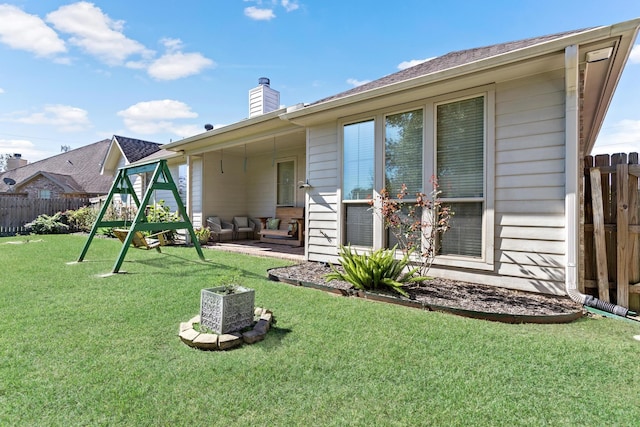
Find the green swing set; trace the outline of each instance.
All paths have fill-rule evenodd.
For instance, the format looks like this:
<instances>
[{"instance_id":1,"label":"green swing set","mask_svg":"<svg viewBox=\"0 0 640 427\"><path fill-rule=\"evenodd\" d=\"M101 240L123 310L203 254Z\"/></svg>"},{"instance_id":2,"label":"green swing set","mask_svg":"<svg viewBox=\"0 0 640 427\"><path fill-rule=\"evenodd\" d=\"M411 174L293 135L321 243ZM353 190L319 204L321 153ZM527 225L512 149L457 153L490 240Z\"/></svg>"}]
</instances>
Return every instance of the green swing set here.
<instances>
[{"instance_id":1,"label":"green swing set","mask_svg":"<svg viewBox=\"0 0 640 427\"><path fill-rule=\"evenodd\" d=\"M120 169L92 228L87 241L77 261L82 262L98 229L102 227L127 227L127 219L108 221L103 220L115 194L124 194L129 195L136 205L137 212L128 230L116 230L123 245L111 273L118 273L121 267L127 252L131 244L137 247L154 248L159 251L160 241L148 241L141 232L145 231L152 232L152 236L156 235L161 239L164 232L173 230L186 229L189 233L193 244L201 260L205 260L199 241L195 234L183 203L165 160L160 160L152 163L136 166L124 167ZM171 191L175 199L181 220L172 222L149 222L146 217L144 207L148 205L155 190L167 190ZM153 172L152 177L141 202L135 193L130 177L130 175Z\"/></svg>"}]
</instances>

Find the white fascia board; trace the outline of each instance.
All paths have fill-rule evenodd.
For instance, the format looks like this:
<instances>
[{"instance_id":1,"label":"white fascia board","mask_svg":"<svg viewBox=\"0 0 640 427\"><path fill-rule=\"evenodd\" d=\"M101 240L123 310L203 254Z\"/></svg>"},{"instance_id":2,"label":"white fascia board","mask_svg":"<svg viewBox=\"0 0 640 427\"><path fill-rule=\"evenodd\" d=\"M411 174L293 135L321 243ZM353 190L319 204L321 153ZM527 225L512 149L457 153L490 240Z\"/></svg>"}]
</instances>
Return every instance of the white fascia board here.
<instances>
[{"instance_id":1,"label":"white fascia board","mask_svg":"<svg viewBox=\"0 0 640 427\"><path fill-rule=\"evenodd\" d=\"M280 115L286 111L286 107L272 112L246 119L238 122L196 135L174 142L162 146L163 149L174 151L187 150L191 146L200 146L204 140L209 140L214 141L220 138L228 139L233 138L235 133L240 132L244 134L249 127L255 127L275 119L279 119ZM207 145L213 142L205 142Z\"/></svg>"},{"instance_id":2,"label":"white fascia board","mask_svg":"<svg viewBox=\"0 0 640 427\"><path fill-rule=\"evenodd\" d=\"M294 122L307 116L333 109L339 108L353 103L365 101L397 92L436 83L445 80L514 63L553 53L563 52L566 46L573 45L578 45L616 36L621 36L631 31L635 33L640 25L640 18L631 20L609 26L599 27L563 37L476 61L448 69L362 92L299 109L282 115L283 120L288 120Z\"/></svg>"}]
</instances>

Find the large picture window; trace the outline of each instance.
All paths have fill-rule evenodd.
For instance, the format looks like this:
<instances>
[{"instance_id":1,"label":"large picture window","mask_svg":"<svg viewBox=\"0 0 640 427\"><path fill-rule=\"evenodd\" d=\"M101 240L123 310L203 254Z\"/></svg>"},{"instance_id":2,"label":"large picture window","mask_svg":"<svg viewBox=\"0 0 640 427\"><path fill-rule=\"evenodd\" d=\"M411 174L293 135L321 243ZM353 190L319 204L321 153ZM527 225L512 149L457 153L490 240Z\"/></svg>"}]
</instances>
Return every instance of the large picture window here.
<instances>
[{"instance_id":1,"label":"large picture window","mask_svg":"<svg viewBox=\"0 0 640 427\"><path fill-rule=\"evenodd\" d=\"M398 240L385 226L379 211L382 205L377 193L384 187L394 199L405 184L407 193L403 198L406 210L403 214L410 215L407 207L416 203L416 193L431 193L432 179L436 178L441 192L438 197L444 206L449 206L455 214L449 219L450 228L436 243L438 249L435 264L442 266L464 267L491 270L494 263L494 217L494 188L488 184L494 181L495 143L495 95L493 87L488 85L484 88L458 92L454 95L442 95L416 103L399 106L394 110L371 111L366 119L356 117L341 123L342 141L342 188L340 215L339 244L375 248L394 247ZM427 218L432 212L418 209L411 217L413 221ZM416 233L413 243L416 248L428 242L421 233Z\"/></svg>"},{"instance_id":2,"label":"large picture window","mask_svg":"<svg viewBox=\"0 0 640 427\"><path fill-rule=\"evenodd\" d=\"M451 207L455 214L450 222L451 228L445 235L441 242L440 253L444 255L458 255L476 257L482 257L482 221L484 198L484 158L485 130L484 97L475 97L454 102L437 105L436 114L436 151L437 175L440 187L442 200Z\"/></svg>"},{"instance_id":3,"label":"large picture window","mask_svg":"<svg viewBox=\"0 0 640 427\"><path fill-rule=\"evenodd\" d=\"M344 237L344 243L359 246L373 246L373 213L369 208L368 201L373 197L374 172L375 122L371 120L361 122L345 125L343 129L343 199L344 209L343 222L345 230Z\"/></svg>"}]
</instances>

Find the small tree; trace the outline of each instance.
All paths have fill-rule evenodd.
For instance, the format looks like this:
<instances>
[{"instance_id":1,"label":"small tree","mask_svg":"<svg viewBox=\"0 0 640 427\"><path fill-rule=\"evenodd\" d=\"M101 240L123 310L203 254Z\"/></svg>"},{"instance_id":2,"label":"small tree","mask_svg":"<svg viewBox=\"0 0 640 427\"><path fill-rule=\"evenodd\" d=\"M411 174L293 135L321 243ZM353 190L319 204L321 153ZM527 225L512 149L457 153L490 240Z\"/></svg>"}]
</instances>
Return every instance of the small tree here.
<instances>
[{"instance_id":1,"label":"small tree","mask_svg":"<svg viewBox=\"0 0 640 427\"><path fill-rule=\"evenodd\" d=\"M387 189L382 189L378 197L379 204L371 199L370 203L375 211L383 220L385 229L389 230L398 241L398 245L405 256L415 251L421 255L422 263L420 269L420 275L425 276L431 267L438 251L439 243L445 233L450 227L450 219L454 214L449 207L444 205L440 199L441 191L438 186L437 180L434 176L431 181L433 190L428 194L417 192L415 202L407 202L403 200L409 195L405 183L393 199Z\"/></svg>"}]
</instances>

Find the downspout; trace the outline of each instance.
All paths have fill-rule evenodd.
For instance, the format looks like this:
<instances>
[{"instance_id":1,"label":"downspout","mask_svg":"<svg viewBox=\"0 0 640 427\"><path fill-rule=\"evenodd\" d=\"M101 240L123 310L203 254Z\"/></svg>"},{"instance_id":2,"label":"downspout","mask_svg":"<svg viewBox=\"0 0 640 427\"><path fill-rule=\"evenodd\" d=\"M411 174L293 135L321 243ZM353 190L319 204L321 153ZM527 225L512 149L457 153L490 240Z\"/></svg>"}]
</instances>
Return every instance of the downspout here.
<instances>
[{"instance_id":1,"label":"downspout","mask_svg":"<svg viewBox=\"0 0 640 427\"><path fill-rule=\"evenodd\" d=\"M624 317L630 312L627 308L600 300L592 296L581 293L577 287L577 266L579 253L579 236L578 232L579 218L579 113L579 50L577 45L571 45L565 48L565 184L565 225L566 234L565 238L566 246L565 291L571 299L585 306L592 307Z\"/></svg>"}]
</instances>

